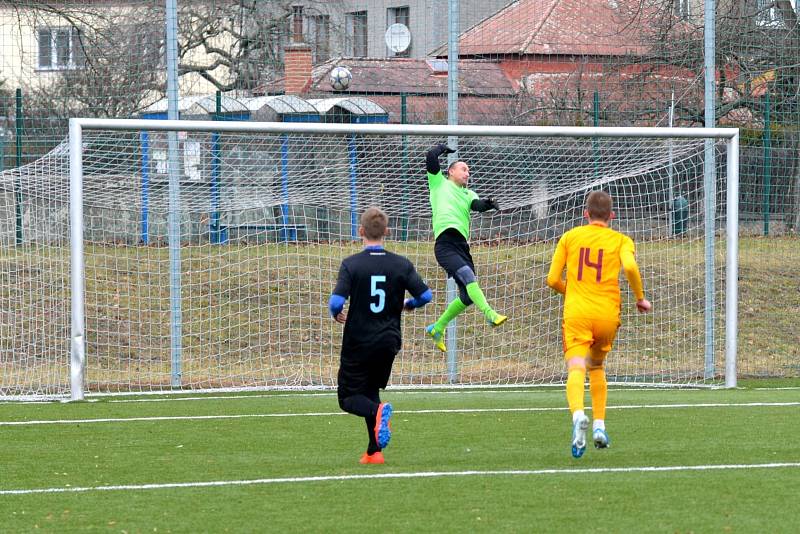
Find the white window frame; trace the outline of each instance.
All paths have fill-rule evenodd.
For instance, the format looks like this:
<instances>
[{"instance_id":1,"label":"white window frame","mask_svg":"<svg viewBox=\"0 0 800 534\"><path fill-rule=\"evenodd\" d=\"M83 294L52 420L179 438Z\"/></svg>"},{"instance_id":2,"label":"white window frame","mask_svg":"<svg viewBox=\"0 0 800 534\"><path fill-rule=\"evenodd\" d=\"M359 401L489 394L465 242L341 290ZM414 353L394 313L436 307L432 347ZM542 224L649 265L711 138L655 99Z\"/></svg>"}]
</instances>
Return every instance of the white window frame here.
<instances>
[{"instance_id":1,"label":"white window frame","mask_svg":"<svg viewBox=\"0 0 800 534\"><path fill-rule=\"evenodd\" d=\"M330 15L324 14L317 14L304 17L304 21L306 25L304 32L307 37L306 39L312 46L313 62L317 63L325 61L331 57L331 19Z\"/></svg>"},{"instance_id":2,"label":"white window frame","mask_svg":"<svg viewBox=\"0 0 800 534\"><path fill-rule=\"evenodd\" d=\"M37 69L43 71L52 71L80 69L85 67L85 47L82 47L82 54L76 54L76 47L81 45L80 37L81 33L79 29L73 26L46 26L37 28ZM41 45L44 32L49 33L50 59L50 65L42 65L42 56ZM67 45L67 60L63 63L58 62L60 58L59 49L59 36L64 34L65 32L68 38Z\"/></svg>"},{"instance_id":3,"label":"white window frame","mask_svg":"<svg viewBox=\"0 0 800 534\"><path fill-rule=\"evenodd\" d=\"M681 20L688 20L690 16L691 12L691 0L673 0L673 12L675 16Z\"/></svg>"},{"instance_id":4,"label":"white window frame","mask_svg":"<svg viewBox=\"0 0 800 534\"><path fill-rule=\"evenodd\" d=\"M757 6L756 24L760 26L767 26L781 28L785 28L785 23L778 7L774 3L774 0L757 0L756 4ZM797 4L796 0L789 0L792 7L797 14ZM771 4L773 4L769 9L764 9Z\"/></svg>"},{"instance_id":5,"label":"white window frame","mask_svg":"<svg viewBox=\"0 0 800 534\"><path fill-rule=\"evenodd\" d=\"M363 11L350 12L346 13L346 55L353 57L368 57L369 54L368 11L362 10ZM363 54L357 54L356 45L356 37L355 32L357 19L359 22L359 28L363 28L363 43L364 47Z\"/></svg>"},{"instance_id":6,"label":"white window frame","mask_svg":"<svg viewBox=\"0 0 800 534\"><path fill-rule=\"evenodd\" d=\"M398 6L392 6L387 8L386 15L386 28L388 29L392 24L401 23L410 29L411 15L409 5L400 5ZM411 49L413 45L413 40L408 48L402 52L394 52L387 48L387 53L388 57L411 57ZM398 17L398 10L402 10L406 10L407 16L405 17Z\"/></svg>"}]
</instances>

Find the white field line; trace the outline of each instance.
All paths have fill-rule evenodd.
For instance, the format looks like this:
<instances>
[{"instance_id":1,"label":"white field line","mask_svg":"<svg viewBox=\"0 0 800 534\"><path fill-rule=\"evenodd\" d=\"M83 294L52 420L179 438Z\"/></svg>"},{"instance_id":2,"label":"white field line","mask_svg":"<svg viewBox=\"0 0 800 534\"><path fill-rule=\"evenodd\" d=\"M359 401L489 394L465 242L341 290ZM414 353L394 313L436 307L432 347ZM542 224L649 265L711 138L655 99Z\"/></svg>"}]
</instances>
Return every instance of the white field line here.
<instances>
[{"instance_id":1,"label":"white field line","mask_svg":"<svg viewBox=\"0 0 800 534\"><path fill-rule=\"evenodd\" d=\"M800 462L787 462L783 463L747 464L698 465L694 466L655 466L604 468L579 468L524 470L487 470L384 473L353 475L341 475L271 478L239 480L128 485L119 485L76 487L60 487L25 489L12 489L0 490L0 495L18 495L64 493L77 493L111 491L129 491L186 488L220 487L296 483L307 483L337 481L394 479L414 479L456 477L565 475L670 472L796 468L800 468Z\"/></svg>"},{"instance_id":2,"label":"white field line","mask_svg":"<svg viewBox=\"0 0 800 534\"><path fill-rule=\"evenodd\" d=\"M187 401L261 399L295 397L332 397L337 395L335 391L324 392L316 391L301 392L227 395L203 395L148 398L113 399L97 397L87 399L87 402L95 403L99 402L108 403L134 403ZM462 389L442 390L424 390L392 389L387 391L393 396L417 395L436 396L440 395L497 394L522 394L543 393L552 394L558 386L558 393L563 389L563 385L524 389L480 389L466 390ZM609 391L665 391L665 388L628 387L620 388L609 387ZM684 392L695 391L706 392L711 388L684 388L679 391Z\"/></svg>"},{"instance_id":3,"label":"white field line","mask_svg":"<svg viewBox=\"0 0 800 534\"><path fill-rule=\"evenodd\" d=\"M158 416L119 418L108 418L44 420L10 421L0 421L0 426L16 426L62 424L116 423L125 422L183 421L198 420L213 420L259 418L323 417L349 415L345 412L337 411L335 412L277 413L257 414L231 414L187 416ZM699 403L677 404L631 405L607 406L611 410L640 409L709 408L768 407L795 407L800 406L800 402L754 402L750 403ZM567 411L567 407L524 407L522 408L473 408L449 409L395 410L395 414L465 414L488 413L531 412L556 412Z\"/></svg>"},{"instance_id":4,"label":"white field line","mask_svg":"<svg viewBox=\"0 0 800 534\"><path fill-rule=\"evenodd\" d=\"M242 393L240 388L219 388L212 390L195 390L191 392L173 393L158 391L149 392L87 393L85 402L92 403L102 402L119 403L146 402L168 402L182 400L231 400L255 398L305 397L322 396L336 396L335 387L319 387L317 388L302 388L298 391L290 390L284 393L274 393L274 389L266 388L267 393L257 394ZM465 386L449 386L445 389L435 389L443 386L390 386L389 392L393 395L415 395L490 394L549 393L563 390L564 384L549 384L532 386L519 385ZM651 384L641 385L609 382L609 391L708 391L729 389L719 385L694 385L680 386ZM0 396L0 404L38 404L50 402L71 403L67 394L50 397L24 396ZM786 388L752 388L757 389L800 389L786 386ZM232 393L224 395L220 393Z\"/></svg>"}]
</instances>

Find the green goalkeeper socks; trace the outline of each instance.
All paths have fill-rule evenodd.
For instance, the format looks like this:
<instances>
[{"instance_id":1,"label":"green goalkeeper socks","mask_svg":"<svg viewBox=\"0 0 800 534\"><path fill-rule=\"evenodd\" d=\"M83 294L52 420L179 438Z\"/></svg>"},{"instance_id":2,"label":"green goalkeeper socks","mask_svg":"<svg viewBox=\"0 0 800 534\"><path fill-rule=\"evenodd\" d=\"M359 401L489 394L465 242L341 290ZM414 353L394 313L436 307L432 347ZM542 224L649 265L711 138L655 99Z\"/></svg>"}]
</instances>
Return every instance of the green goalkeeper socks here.
<instances>
[{"instance_id":1,"label":"green goalkeeper socks","mask_svg":"<svg viewBox=\"0 0 800 534\"><path fill-rule=\"evenodd\" d=\"M472 282L465 287L470 298L491 323L499 316L489 305L484 295L477 282ZM434 325L435 330L442 333L450 322L467 308L460 298L455 298L448 306L444 312Z\"/></svg>"},{"instance_id":2,"label":"green goalkeeper socks","mask_svg":"<svg viewBox=\"0 0 800 534\"><path fill-rule=\"evenodd\" d=\"M444 332L449 322L453 320L459 314L466 310L467 306L457 296L448 306L444 312L436 322L433 327L439 332Z\"/></svg>"},{"instance_id":3,"label":"green goalkeeper socks","mask_svg":"<svg viewBox=\"0 0 800 534\"><path fill-rule=\"evenodd\" d=\"M477 282L473 282L466 285L467 292L471 300L486 317L490 322L494 321L498 315L489 305L480 287Z\"/></svg>"}]
</instances>

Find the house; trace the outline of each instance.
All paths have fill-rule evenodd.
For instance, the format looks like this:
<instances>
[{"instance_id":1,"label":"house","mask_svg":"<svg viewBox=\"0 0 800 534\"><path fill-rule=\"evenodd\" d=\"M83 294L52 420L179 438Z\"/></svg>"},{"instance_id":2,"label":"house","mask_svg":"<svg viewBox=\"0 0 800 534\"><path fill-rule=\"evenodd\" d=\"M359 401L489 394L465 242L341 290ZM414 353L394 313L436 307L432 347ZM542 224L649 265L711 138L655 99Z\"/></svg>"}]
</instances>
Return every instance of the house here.
<instances>
[{"instance_id":1,"label":"house","mask_svg":"<svg viewBox=\"0 0 800 534\"><path fill-rule=\"evenodd\" d=\"M459 35L459 56L466 59L491 57L496 60L505 74L521 86L516 113L516 123L586 124L604 117L618 124L650 119L632 107L638 104L652 107L654 102L662 102L657 113L668 106L672 89L679 92L693 83L696 73L650 63L648 57L658 32L662 14L679 32L680 26L671 13L652 13L634 0L517 0ZM448 47L443 46L433 51L434 56L445 57Z\"/></svg>"},{"instance_id":2,"label":"house","mask_svg":"<svg viewBox=\"0 0 800 534\"><path fill-rule=\"evenodd\" d=\"M400 57L416 59L423 59L429 56L430 51L447 42L448 28L448 0L348 0L343 3L345 44L339 55L350 57L364 57L377 58ZM468 28L504 7L510 0L459 0L459 28ZM396 52L389 49L385 39L386 31L394 24L401 24L408 29L407 47L400 51Z\"/></svg>"},{"instance_id":3,"label":"house","mask_svg":"<svg viewBox=\"0 0 800 534\"><path fill-rule=\"evenodd\" d=\"M306 82L298 86L287 82L292 75L287 61L287 76L254 89L257 94L299 94L305 98L333 97L365 97L388 113L388 123L410 123L447 124L447 60L399 58L337 58L313 67L307 62L305 68ZM460 124L507 124L509 119L509 105L514 102L519 85L509 78L496 60L466 59L459 62L460 85L458 103ZM330 83L329 74L336 66L343 66L352 72L353 80L345 91L335 91Z\"/></svg>"}]
</instances>

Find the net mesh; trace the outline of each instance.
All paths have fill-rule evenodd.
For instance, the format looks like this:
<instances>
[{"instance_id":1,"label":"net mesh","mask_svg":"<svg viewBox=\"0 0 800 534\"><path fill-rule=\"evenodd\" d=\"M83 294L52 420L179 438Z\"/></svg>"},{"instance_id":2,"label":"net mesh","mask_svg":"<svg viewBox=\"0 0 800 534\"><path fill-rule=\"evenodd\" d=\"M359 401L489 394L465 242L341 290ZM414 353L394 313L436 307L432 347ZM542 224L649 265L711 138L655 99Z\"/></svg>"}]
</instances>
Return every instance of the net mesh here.
<instances>
[{"instance_id":1,"label":"net mesh","mask_svg":"<svg viewBox=\"0 0 800 534\"><path fill-rule=\"evenodd\" d=\"M501 329L491 330L472 308L457 320L455 366L433 348L423 331L447 305L445 273L435 264L424 156L429 147L442 139L410 135L338 135L184 132L179 134L181 347L177 372L171 334L168 178L166 172L167 133L114 131L84 132L84 213L87 359L86 386L89 392L169 391L177 373L184 389L334 386L342 329L328 317L326 305L342 258L359 250L354 220L367 206L378 205L389 214L392 234L387 247L410 258L434 292L434 303L404 317L404 347L394 366L392 385L488 385L557 383L565 379L560 337L561 298L545 285L550 258L561 233L581 223L586 192L602 188L613 195L618 216L613 225L634 238L645 287L656 303L653 315L635 316L632 298L623 280L623 324L607 373L618 382L692 384L718 382L724 367L721 342L716 347L709 375L705 355L703 139L460 137L458 154L471 168L470 187L482 196L495 197L503 211L472 216L471 248L481 286L494 307L511 318ZM7 394L59 394L68 386L69 274L68 155L62 145L46 157L13 173L6 185L19 184L26 204L26 247L6 249L3 269L10 292L7 302L8 326L26 331L4 365ZM724 180L716 185L714 222L723 250ZM723 290L723 268L715 270L717 292ZM724 145L717 148L717 161L724 161Z\"/></svg>"}]
</instances>

